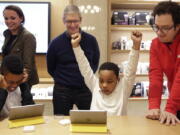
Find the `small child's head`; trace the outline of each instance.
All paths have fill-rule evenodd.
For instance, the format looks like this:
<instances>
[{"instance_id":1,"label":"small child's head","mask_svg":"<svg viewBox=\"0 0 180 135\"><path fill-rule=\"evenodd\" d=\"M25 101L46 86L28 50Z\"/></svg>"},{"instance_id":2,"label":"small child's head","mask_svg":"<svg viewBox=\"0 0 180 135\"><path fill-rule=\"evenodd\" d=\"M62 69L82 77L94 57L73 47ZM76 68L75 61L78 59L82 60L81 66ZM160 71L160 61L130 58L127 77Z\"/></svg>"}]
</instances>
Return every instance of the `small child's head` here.
<instances>
[{"instance_id":1,"label":"small child's head","mask_svg":"<svg viewBox=\"0 0 180 135\"><path fill-rule=\"evenodd\" d=\"M114 90L119 80L119 67L115 64L110 62L106 62L102 64L99 69L99 86L104 94L108 95L112 93Z\"/></svg>"},{"instance_id":2,"label":"small child's head","mask_svg":"<svg viewBox=\"0 0 180 135\"><path fill-rule=\"evenodd\" d=\"M1 72L4 77L4 79L7 84L7 90L10 92L14 91L22 82L24 78L23 73L23 62L18 56L14 55L7 55L3 60L1 66Z\"/></svg>"}]
</instances>

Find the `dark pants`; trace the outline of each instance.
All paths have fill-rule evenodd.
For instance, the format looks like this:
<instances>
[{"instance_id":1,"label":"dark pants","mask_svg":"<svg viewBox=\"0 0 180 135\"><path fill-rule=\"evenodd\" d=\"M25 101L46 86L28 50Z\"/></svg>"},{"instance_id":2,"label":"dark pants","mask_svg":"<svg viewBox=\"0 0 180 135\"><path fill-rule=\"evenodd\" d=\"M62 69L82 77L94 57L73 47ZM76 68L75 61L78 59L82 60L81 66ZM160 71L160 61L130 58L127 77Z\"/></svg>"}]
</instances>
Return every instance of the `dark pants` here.
<instances>
[{"instance_id":1,"label":"dark pants","mask_svg":"<svg viewBox=\"0 0 180 135\"><path fill-rule=\"evenodd\" d=\"M180 121L180 111L177 111L177 117Z\"/></svg>"},{"instance_id":2,"label":"dark pants","mask_svg":"<svg viewBox=\"0 0 180 135\"><path fill-rule=\"evenodd\" d=\"M92 99L92 95L89 89L85 87L86 88L78 88L80 89L75 88L71 88L63 87L57 84L54 85L53 94L53 102L54 114L57 115L69 115L69 111L72 109L74 104L79 108L77 109L84 110L89 110L90 108L91 101Z\"/></svg>"}]
</instances>

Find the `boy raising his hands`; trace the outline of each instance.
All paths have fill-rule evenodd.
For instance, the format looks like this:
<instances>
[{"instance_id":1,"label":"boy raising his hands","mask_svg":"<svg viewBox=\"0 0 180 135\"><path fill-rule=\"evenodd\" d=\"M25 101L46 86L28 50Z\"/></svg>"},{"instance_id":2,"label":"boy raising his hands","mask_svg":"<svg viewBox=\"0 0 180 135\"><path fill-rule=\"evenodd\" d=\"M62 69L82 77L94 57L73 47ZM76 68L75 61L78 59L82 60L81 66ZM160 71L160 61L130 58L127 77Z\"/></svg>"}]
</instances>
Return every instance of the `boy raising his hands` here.
<instances>
[{"instance_id":1,"label":"boy raising his hands","mask_svg":"<svg viewBox=\"0 0 180 135\"><path fill-rule=\"evenodd\" d=\"M71 42L76 59L79 66L79 69L81 73L84 78L86 84L90 90L91 90L92 94L91 110L106 110L109 116L110 115L126 115L127 113L127 105L128 99L131 93L135 78L136 71L139 57L139 53L140 45L142 39L142 35L141 33L137 31L133 31L131 35L131 39L133 40L133 46L129 56L128 64L125 70L124 74L122 78L119 78L119 69L117 65L113 63L109 62L106 62L101 65L99 69L99 78L97 78L93 72L83 51L81 48L80 42L81 38L81 34L80 33L76 33L71 36Z\"/></svg>"}]
</instances>

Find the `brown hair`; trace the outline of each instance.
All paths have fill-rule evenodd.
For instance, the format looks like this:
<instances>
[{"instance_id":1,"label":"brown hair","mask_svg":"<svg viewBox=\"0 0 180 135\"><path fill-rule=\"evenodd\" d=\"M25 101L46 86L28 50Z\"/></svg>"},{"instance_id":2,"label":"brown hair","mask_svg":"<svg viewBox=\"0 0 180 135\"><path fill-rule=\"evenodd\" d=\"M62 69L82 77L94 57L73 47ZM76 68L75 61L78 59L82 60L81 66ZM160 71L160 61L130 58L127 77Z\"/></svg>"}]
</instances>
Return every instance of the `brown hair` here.
<instances>
[{"instance_id":1,"label":"brown hair","mask_svg":"<svg viewBox=\"0 0 180 135\"><path fill-rule=\"evenodd\" d=\"M12 10L16 12L21 19L22 17L22 22L24 25L25 19L24 14L20 7L13 5L10 5L6 6L3 12L6 10Z\"/></svg>"},{"instance_id":2,"label":"brown hair","mask_svg":"<svg viewBox=\"0 0 180 135\"><path fill-rule=\"evenodd\" d=\"M180 24L180 5L178 5L178 3L170 1L163 1L165 2L161 2L154 8L153 13L154 18L156 15L169 14L171 15L174 23L174 26L178 26L176 25Z\"/></svg>"}]
</instances>

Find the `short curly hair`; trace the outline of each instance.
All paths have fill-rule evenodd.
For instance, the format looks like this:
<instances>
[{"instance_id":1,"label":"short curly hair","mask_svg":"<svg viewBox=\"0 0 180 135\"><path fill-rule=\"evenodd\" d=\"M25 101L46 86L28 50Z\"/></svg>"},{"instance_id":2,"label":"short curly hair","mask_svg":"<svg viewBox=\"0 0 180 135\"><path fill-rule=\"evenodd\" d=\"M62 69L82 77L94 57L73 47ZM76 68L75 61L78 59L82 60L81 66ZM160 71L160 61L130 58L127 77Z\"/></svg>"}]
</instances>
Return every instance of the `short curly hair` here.
<instances>
[{"instance_id":1,"label":"short curly hair","mask_svg":"<svg viewBox=\"0 0 180 135\"><path fill-rule=\"evenodd\" d=\"M119 77L119 70L120 70L118 66L117 65L117 64L110 62L106 62L102 64L99 69L99 73L101 70L109 70L113 71L117 78Z\"/></svg>"},{"instance_id":2,"label":"short curly hair","mask_svg":"<svg viewBox=\"0 0 180 135\"><path fill-rule=\"evenodd\" d=\"M4 57L2 62L1 66L0 70L1 68L1 74L6 75L4 74L10 73L18 75L23 73L23 63L21 59L16 55L8 55Z\"/></svg>"},{"instance_id":3,"label":"short curly hair","mask_svg":"<svg viewBox=\"0 0 180 135\"><path fill-rule=\"evenodd\" d=\"M169 14L171 15L174 23L175 28L179 23L180 25L180 5L178 3L170 1L163 1L165 2L160 2L154 9L152 14L154 17L154 19L156 15Z\"/></svg>"}]
</instances>

